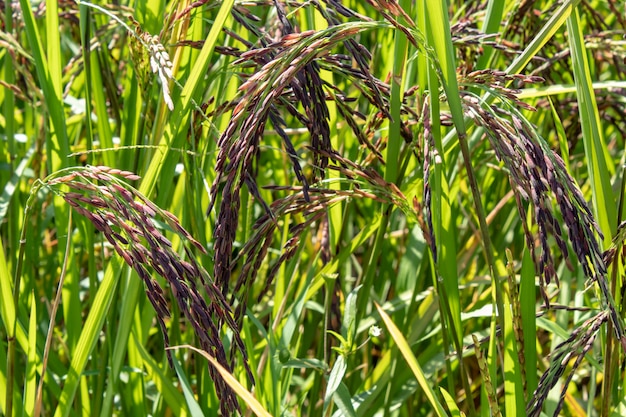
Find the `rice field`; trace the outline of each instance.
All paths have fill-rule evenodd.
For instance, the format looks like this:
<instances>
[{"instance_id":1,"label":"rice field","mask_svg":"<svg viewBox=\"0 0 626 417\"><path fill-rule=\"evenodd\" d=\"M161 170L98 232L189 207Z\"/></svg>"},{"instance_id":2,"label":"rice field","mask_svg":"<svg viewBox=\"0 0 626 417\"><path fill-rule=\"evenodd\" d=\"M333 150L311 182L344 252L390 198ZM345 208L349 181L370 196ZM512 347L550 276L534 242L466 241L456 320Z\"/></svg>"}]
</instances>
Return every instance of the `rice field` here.
<instances>
[{"instance_id":1,"label":"rice field","mask_svg":"<svg viewBox=\"0 0 626 417\"><path fill-rule=\"evenodd\" d=\"M626 414L624 293L626 226L626 119L626 5L617 1L253 0L112 2L3 0L0 37L0 339L0 415L13 416L400 416L618 416Z\"/></svg>"}]
</instances>

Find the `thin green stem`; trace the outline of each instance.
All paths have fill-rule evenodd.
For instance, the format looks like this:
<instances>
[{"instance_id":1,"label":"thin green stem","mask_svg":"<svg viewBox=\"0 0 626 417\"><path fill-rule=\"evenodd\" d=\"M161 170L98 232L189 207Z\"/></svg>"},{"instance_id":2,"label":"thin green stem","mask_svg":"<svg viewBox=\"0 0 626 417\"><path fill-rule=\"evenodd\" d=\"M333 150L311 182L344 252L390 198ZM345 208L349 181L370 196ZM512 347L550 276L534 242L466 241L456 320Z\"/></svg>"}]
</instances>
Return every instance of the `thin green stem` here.
<instances>
[{"instance_id":1,"label":"thin green stem","mask_svg":"<svg viewBox=\"0 0 626 417\"><path fill-rule=\"evenodd\" d=\"M43 406L43 393L44 377L47 369L49 356L54 332L56 314L61 302L62 288L67 271L69 255L71 252L71 238L66 239L65 255L55 297L50 314L50 319L43 354L41 375L37 389L36 401L35 404L34 417L39 417ZM72 211L69 211L68 230L71 230L72 224Z\"/></svg>"},{"instance_id":2,"label":"thin green stem","mask_svg":"<svg viewBox=\"0 0 626 417\"><path fill-rule=\"evenodd\" d=\"M498 310L498 320L501 331L504 331L504 300L499 278L495 267L496 263L488 227L480 193L471 161L471 157L467 141L465 135L459 135L459 143L461 148L465 170L469 181L472 194L482 240L481 240L492 280L492 287L495 293L496 303Z\"/></svg>"}]
</instances>

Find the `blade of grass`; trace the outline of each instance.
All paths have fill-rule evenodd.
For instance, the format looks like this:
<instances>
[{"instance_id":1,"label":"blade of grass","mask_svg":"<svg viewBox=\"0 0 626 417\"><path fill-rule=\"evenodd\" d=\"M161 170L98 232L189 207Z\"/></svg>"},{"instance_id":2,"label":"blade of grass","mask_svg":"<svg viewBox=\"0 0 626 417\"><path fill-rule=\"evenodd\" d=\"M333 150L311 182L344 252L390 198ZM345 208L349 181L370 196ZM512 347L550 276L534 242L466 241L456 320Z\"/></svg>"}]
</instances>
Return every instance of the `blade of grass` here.
<instances>
[{"instance_id":1,"label":"blade of grass","mask_svg":"<svg viewBox=\"0 0 626 417\"><path fill-rule=\"evenodd\" d=\"M450 416L453 417L461 417L461 413L456 403L455 398L452 397L447 391L440 387L439 389L441 393L444 398L445 403L447 407L450 412Z\"/></svg>"},{"instance_id":2,"label":"blade of grass","mask_svg":"<svg viewBox=\"0 0 626 417\"><path fill-rule=\"evenodd\" d=\"M8 175L4 174L0 177L2 181L3 191L0 197L0 223L4 223L4 219L8 211L13 219L20 219L21 211L19 204L9 204L19 180L34 153L34 144L29 149L19 164L15 166L16 161L19 157L15 134L18 126L15 119L16 105L15 93L9 88L4 88L0 99L3 103L4 125L4 133L6 140L0 141L0 155L7 158L10 168L8 181L4 182ZM5 49L4 53L1 79L9 85L14 84L16 79L14 60L9 58L9 49ZM13 248L18 246L19 233L20 221L9 221L8 226L8 242ZM4 18L3 22L6 33L14 33L13 20L14 6L5 3Z\"/></svg>"},{"instance_id":3,"label":"blade of grass","mask_svg":"<svg viewBox=\"0 0 626 417\"><path fill-rule=\"evenodd\" d=\"M46 147L50 161L48 161L50 172L53 172L64 167L68 166L69 143L67 138L62 88L62 55L60 41L58 2L54 0L47 0L46 5L46 55L41 54L42 61L36 63L44 66L44 70L47 74L47 78L43 79L39 76L40 84L45 85L44 94L47 104L59 107L54 109L47 107L54 129L48 137L48 143ZM23 15L32 15L32 11ZM61 210L60 215L67 214ZM32 32L37 31L34 26ZM57 149L56 153L52 152Z\"/></svg>"},{"instance_id":4,"label":"blade of grass","mask_svg":"<svg viewBox=\"0 0 626 417\"><path fill-rule=\"evenodd\" d=\"M401 109L404 98L406 70L406 62L408 51L408 41L406 35L397 29L394 33L393 58L393 66L391 76L390 112L391 118L389 122L387 147L384 154L385 166L384 179L391 183L399 183L399 168L402 164L400 153L404 140L401 136L402 121L401 114ZM386 408L390 409L395 388L393 379L389 383L385 397ZM406 0L400 0L399 5L405 12L410 13L411 2ZM394 375L398 362L395 356L390 365L390 372ZM367 271L373 270L372 265L380 263L372 257ZM391 213L388 208L383 215L385 223L389 222L387 218ZM385 234L388 226L384 226L378 232L381 237ZM368 284L365 280L366 288L364 294L368 294ZM381 247L377 238L375 247Z\"/></svg>"},{"instance_id":5,"label":"blade of grass","mask_svg":"<svg viewBox=\"0 0 626 417\"><path fill-rule=\"evenodd\" d=\"M187 404L184 395L180 392L178 387L175 386L173 381L155 360L137 338L134 333L131 342L133 343L137 351L141 356L144 362L144 369L147 374L146 379L152 381L163 397L163 400L169 409L177 416L182 417L188 415Z\"/></svg>"},{"instance_id":6,"label":"blade of grass","mask_svg":"<svg viewBox=\"0 0 626 417\"><path fill-rule=\"evenodd\" d=\"M15 136L16 122L13 116L15 111L15 94L10 88L4 88L2 94L1 98L3 102L3 114L5 115L4 126L4 133L6 136L6 146L3 140L0 144L0 151L3 156L8 154L8 158L13 168L13 162L17 155L16 143ZM12 58L10 60L6 48L3 59L3 68L2 79L9 85L15 84L15 69ZM14 10L11 4L5 4L4 15L4 31L7 33L13 33L13 14ZM12 231L16 236L17 229ZM16 229L15 225L13 228Z\"/></svg>"},{"instance_id":7,"label":"blade of grass","mask_svg":"<svg viewBox=\"0 0 626 417\"><path fill-rule=\"evenodd\" d=\"M426 67L429 95L431 132L436 154L432 163L432 178L430 182L432 190L432 198L431 209L436 252L432 254L431 261L437 266L431 272L433 283L439 294L438 301L439 309L442 319L442 331L443 346L446 363L448 390L452 392L454 388L451 362L449 353L448 332L455 341L459 341L462 337L460 333L460 307L458 300L458 275L456 261L457 254L455 224L449 197L449 183L446 177L446 157L442 152L440 108L439 94L433 93L439 91L439 83L436 63L430 61ZM435 36L432 32L430 21L419 19L420 29L426 33L427 43ZM427 11L428 5L423 0L422 8ZM442 296L441 292L449 292L449 298ZM454 328L458 331L454 335L450 328ZM453 323L459 324L455 327Z\"/></svg>"},{"instance_id":8,"label":"blade of grass","mask_svg":"<svg viewBox=\"0 0 626 417\"><path fill-rule=\"evenodd\" d=\"M402 104L404 97L405 71L408 48L408 43L406 35L397 29L394 33L393 60L393 67L391 77L391 97L390 108L391 120L389 120L389 134L387 147L384 155L385 163L385 175L384 177L387 182L394 183L398 182L398 168L402 162L399 160L401 146L404 141L400 134L402 121L400 114ZM412 2L405 0L400 0L400 6L408 13Z\"/></svg>"},{"instance_id":9,"label":"blade of grass","mask_svg":"<svg viewBox=\"0 0 626 417\"><path fill-rule=\"evenodd\" d=\"M438 252L441 258L437 260L446 294L441 301L446 305L445 310L449 310L453 332L451 332L458 356L461 352L462 338L458 274L456 270L456 244L455 221L450 208L445 206L449 190L445 188L447 184L443 179L445 166L445 155L439 131L440 127L438 99L438 88L440 81L443 85L463 154L463 160L473 197L476 214L479 220L483 246L491 274L493 287L495 291L495 303L502 312L503 301L497 277L494 273L495 263L482 202L471 163L471 158L467 144L463 111L456 76L455 49L452 43L449 18L443 3L432 0L426 0L425 4L429 17L429 24L425 27L427 43L434 51L438 62L431 65L438 65L441 72L441 79L437 80L433 70L429 80L429 86L431 94L431 106L435 105L431 110L432 129L436 148L441 159L441 164L435 163L434 214L435 231L439 234ZM468 395L467 402L471 416L475 414L471 391L462 360L459 356L461 377ZM441 215L441 220L437 219Z\"/></svg>"},{"instance_id":10,"label":"blade of grass","mask_svg":"<svg viewBox=\"0 0 626 417\"><path fill-rule=\"evenodd\" d=\"M257 416L272 417L248 390L244 388L234 376L230 372L220 365L216 359L206 352L190 345L182 345L180 346L175 346L167 349L188 349L192 350L206 358L217 370L227 383L242 399L250 410L254 412Z\"/></svg>"},{"instance_id":11,"label":"blade of grass","mask_svg":"<svg viewBox=\"0 0 626 417\"><path fill-rule=\"evenodd\" d=\"M498 33L504 14L504 10L507 2L500 0L489 0L487 6L486 15L481 28L482 32L489 34L493 34ZM476 69L483 69L488 67L495 51L493 47L485 45L483 54L480 57L476 65Z\"/></svg>"},{"instance_id":12,"label":"blade of grass","mask_svg":"<svg viewBox=\"0 0 626 417\"><path fill-rule=\"evenodd\" d=\"M571 51L574 76L579 107L580 121L582 129L585 152L588 170L591 181L593 200L593 209L600 228L604 233L604 240L605 248L609 246L616 227L617 221L616 205L610 182L610 172L614 172L614 168L606 149L602 136L598 111L589 68L588 55L585 47L578 8L575 8L567 20L568 39Z\"/></svg>"},{"instance_id":13,"label":"blade of grass","mask_svg":"<svg viewBox=\"0 0 626 417\"><path fill-rule=\"evenodd\" d=\"M536 310L535 312L536 298L535 268L527 248L522 256L522 267L520 273L520 312L522 320L522 329L524 337L524 349L526 373L526 395L528 399L536 389L538 384L537 368L538 370L537 346L536 342L537 338Z\"/></svg>"},{"instance_id":14,"label":"blade of grass","mask_svg":"<svg viewBox=\"0 0 626 417\"><path fill-rule=\"evenodd\" d=\"M103 149L113 149L112 131L109 119L109 113L110 109L107 103L107 99L105 96L106 89L103 83L102 71L97 54L88 53L84 58L86 64L89 60L89 69L90 73L87 73L87 66L85 72L86 102L89 103L86 107L87 111L91 110L91 100L94 100L94 108L96 115L96 120L97 132L99 140L99 147ZM117 167L115 156L114 152L103 152L102 155L104 165L112 167ZM90 117L87 117L88 123L89 126L91 124ZM90 87L86 86L91 83ZM90 17L89 13L86 17ZM89 18L87 24L89 24Z\"/></svg>"},{"instance_id":15,"label":"blade of grass","mask_svg":"<svg viewBox=\"0 0 626 417\"><path fill-rule=\"evenodd\" d=\"M97 341L108 311L118 280L119 275L122 270L122 263L116 257L112 257L103 277L102 281L95 295L93 306L86 319L75 349L73 353L72 359L64 387L60 397L58 405L54 415L56 417L66 417L69 415L75 394L79 384L88 359Z\"/></svg>"},{"instance_id":16,"label":"blade of grass","mask_svg":"<svg viewBox=\"0 0 626 417\"><path fill-rule=\"evenodd\" d=\"M5 184L2 192L0 196L0 222L4 222L5 219L11 207L11 202L17 190L18 185L31 162L35 151L35 145L33 145L15 168L9 181ZM17 223L19 226L19 222L10 222L13 223ZM13 204L14 208L18 204Z\"/></svg>"},{"instance_id":17,"label":"blade of grass","mask_svg":"<svg viewBox=\"0 0 626 417\"><path fill-rule=\"evenodd\" d=\"M0 297L3 301L0 305L0 309L1 315L7 335L7 359L6 368L7 372L5 382L5 394L1 400L2 409L7 413L12 409L13 395L13 380L11 372L13 368L15 359L14 354L16 318L16 312L11 285L12 281L6 261L2 239L0 241Z\"/></svg>"},{"instance_id":18,"label":"blade of grass","mask_svg":"<svg viewBox=\"0 0 626 417\"><path fill-rule=\"evenodd\" d=\"M144 356L136 345L146 346L148 340L145 322L150 318L150 326L154 319L154 315L144 309L135 308L132 314L132 326L131 330L132 338L129 336L127 342L126 353L128 366L132 369L143 370L152 366L144 360ZM148 372L133 372L128 375L125 392L127 400L126 412L130 415L142 415L147 405L146 385L155 379L154 373ZM119 392L119 386L113 386L110 392L115 393ZM115 345L112 361L115 366L115 354ZM110 409L110 405L105 402L105 406ZM103 409L101 416L106 417ZM121 381L118 377L118 385L121 385ZM167 375L167 371L163 370L163 373ZM157 381L154 386L159 386ZM109 391L107 386L107 396ZM111 394L114 399L115 394Z\"/></svg>"},{"instance_id":19,"label":"blade of grass","mask_svg":"<svg viewBox=\"0 0 626 417\"><path fill-rule=\"evenodd\" d=\"M33 292L31 292L30 299L31 307L30 311L29 330L28 334L29 346L27 354L28 359L26 367L26 378L24 384L24 392L23 397L24 401L23 408L23 416L34 416L37 385L37 358L38 354L37 349L37 307Z\"/></svg>"},{"instance_id":20,"label":"blade of grass","mask_svg":"<svg viewBox=\"0 0 626 417\"><path fill-rule=\"evenodd\" d=\"M612 408L623 399L619 398L619 373L616 372L619 363L620 351L616 338L612 337L614 329L612 323L607 323L607 329L604 356L604 364L602 385L603 395L603 399L599 415L602 417L608 417ZM624 263L619 261L623 256L617 248L623 247L623 223L620 223L609 250L617 249L617 260L612 263L608 269L610 279L611 293L616 295L616 305L621 306L623 312L624 304L623 292L624 284L618 277L624 277ZM617 210L620 222L624 220L624 200L626 189L626 166L622 166L621 175L622 175L618 201L618 206Z\"/></svg>"},{"instance_id":21,"label":"blade of grass","mask_svg":"<svg viewBox=\"0 0 626 417\"><path fill-rule=\"evenodd\" d=\"M433 408L437 416L442 417L447 416L447 415L435 392L425 377L423 371L402 333L395 325L390 318L378 304L375 304L379 314L389 332L391 337L394 341L402 354L426 396L430 404Z\"/></svg>"},{"instance_id":22,"label":"blade of grass","mask_svg":"<svg viewBox=\"0 0 626 417\"><path fill-rule=\"evenodd\" d=\"M587 52L584 42L578 7L567 19L567 28L573 68L584 147L592 193L593 211L600 227L604 234L604 246L608 247L615 232L617 224L617 216L616 203L611 186L609 170L613 173L614 169L603 140L595 94L593 90ZM605 416L610 404L614 404L612 384L617 380L614 373L616 368L612 364L611 347L615 345L615 335L613 331L606 334L606 362L602 400L603 404L602 409ZM610 307L614 306L608 300L604 300ZM611 294L602 294L606 297L611 297ZM623 329L619 329L619 333L623 334ZM617 326L621 323L612 323Z\"/></svg>"},{"instance_id":23,"label":"blade of grass","mask_svg":"<svg viewBox=\"0 0 626 417\"><path fill-rule=\"evenodd\" d=\"M181 129L188 126L189 114L193 102L193 98L200 89L211 59L218 38L234 3L234 0L224 0L221 5L212 27L205 41L202 49L180 94L174 96L174 109L164 128L162 138L160 143L168 146L163 151L156 154L143 178L139 191L146 196L151 195L160 175L172 175L176 163L175 159L176 155L171 156L168 149L181 147L186 135L180 135ZM161 190L160 195L168 195L168 189L171 185L171 181L162 184L166 188Z\"/></svg>"},{"instance_id":24,"label":"blade of grass","mask_svg":"<svg viewBox=\"0 0 626 417\"><path fill-rule=\"evenodd\" d=\"M113 351L110 360L110 371L105 394L100 415L103 417L112 415L112 405L116 394L115 389L118 383L123 361L125 357L130 335L132 320L120 320L116 332L116 337L113 343ZM137 307L137 303L142 285L140 279L129 272L127 275L127 286L123 292L123 297L120 309L120 318L133 317L133 312Z\"/></svg>"},{"instance_id":25,"label":"blade of grass","mask_svg":"<svg viewBox=\"0 0 626 417\"><path fill-rule=\"evenodd\" d=\"M521 90L520 94L516 95L521 99L547 97L551 95L575 93L578 87L574 84L554 84L550 85L533 88L525 88ZM609 81L595 81L591 83L592 90L622 89L626 87L626 81L611 80Z\"/></svg>"},{"instance_id":26,"label":"blade of grass","mask_svg":"<svg viewBox=\"0 0 626 417\"><path fill-rule=\"evenodd\" d=\"M187 379L186 374L184 370L177 359L173 358L174 367L178 376L182 389L186 402L188 408L192 416L198 416L203 415L203 411L198 403L195 398L193 389L191 385Z\"/></svg>"},{"instance_id":27,"label":"blade of grass","mask_svg":"<svg viewBox=\"0 0 626 417\"><path fill-rule=\"evenodd\" d=\"M456 236L451 205L449 198L449 186L447 178L445 178L446 162L441 143L440 104L438 95L439 83L434 65L432 62L429 71L429 80L432 133L436 150L440 158L435 157L433 185L433 220L437 242L437 263L448 297L444 302L448 302L451 315L451 319L459 333L454 336L460 341L461 337L460 331L461 327L458 285L458 275L455 262L456 256ZM441 43L440 37L446 30L445 26L448 22L441 9L432 2L426 1L426 8L430 17L425 29L427 33L427 41L435 50L439 50L441 54L438 58L440 62L442 72L450 71L448 65L454 65L453 61L446 64L448 57L443 51L448 47ZM454 81L449 81L456 86L456 78L454 74ZM460 100L456 102L460 106ZM448 95L453 92L447 91Z\"/></svg>"},{"instance_id":28,"label":"blade of grass","mask_svg":"<svg viewBox=\"0 0 626 417\"><path fill-rule=\"evenodd\" d=\"M85 101L85 108L87 116L92 114L91 95L92 90L91 81L91 46L90 42L91 36L91 10L86 6L81 4L79 7L80 12L80 16L79 20L81 36L81 44L83 60L85 68L85 97L87 98ZM86 127L86 133L85 137L86 143L86 149L90 150L93 149L93 126L91 117L85 117ZM92 154L87 154L87 161L90 162L92 158Z\"/></svg>"},{"instance_id":29,"label":"blade of grass","mask_svg":"<svg viewBox=\"0 0 626 417\"><path fill-rule=\"evenodd\" d=\"M350 393L345 383L341 382L337 388L333 396L334 401L337 405L339 411L346 417L356 417L356 412L353 405L351 400Z\"/></svg>"},{"instance_id":30,"label":"blade of grass","mask_svg":"<svg viewBox=\"0 0 626 417\"><path fill-rule=\"evenodd\" d=\"M327 383L324 395L323 415L328 416L330 411L332 411L332 407L329 411L329 409L332 405L331 399L333 399L335 394L345 375L347 368L347 364L343 355L338 355L328 377Z\"/></svg>"},{"instance_id":31,"label":"blade of grass","mask_svg":"<svg viewBox=\"0 0 626 417\"><path fill-rule=\"evenodd\" d=\"M512 257L511 253L507 250L508 263L507 268L509 275L509 291L504 291L505 299L505 308L503 312L504 316L505 327L503 331L504 346L503 347L503 362L504 372L507 376L504 381L505 399L505 408L507 416L525 416L525 401L523 391L524 384L515 335L513 311L514 307L513 303L518 303L519 301L512 298L513 291L512 286L516 285Z\"/></svg>"},{"instance_id":32,"label":"blade of grass","mask_svg":"<svg viewBox=\"0 0 626 417\"><path fill-rule=\"evenodd\" d=\"M52 125L52 133L46 147L52 171L66 166L69 149L66 135L64 109L61 97L61 83L60 56L58 15L56 11L56 2L50 2L50 7L46 16L50 16L47 26L49 32L48 45L48 53L52 55L46 59L39 31L30 4L27 0L19 0L24 20L24 27L31 49L40 86L43 92Z\"/></svg>"}]
</instances>

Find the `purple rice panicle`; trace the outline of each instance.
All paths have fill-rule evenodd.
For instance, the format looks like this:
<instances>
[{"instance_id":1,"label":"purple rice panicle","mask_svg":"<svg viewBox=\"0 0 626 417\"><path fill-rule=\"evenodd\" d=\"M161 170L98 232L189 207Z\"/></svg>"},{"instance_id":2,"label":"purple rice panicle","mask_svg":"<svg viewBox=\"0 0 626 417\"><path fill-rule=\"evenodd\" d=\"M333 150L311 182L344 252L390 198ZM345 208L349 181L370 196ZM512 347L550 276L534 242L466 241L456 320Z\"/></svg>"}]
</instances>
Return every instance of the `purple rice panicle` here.
<instances>
[{"instance_id":1,"label":"purple rice panicle","mask_svg":"<svg viewBox=\"0 0 626 417\"><path fill-rule=\"evenodd\" d=\"M522 200L529 202L538 231L538 239L534 239L525 221L523 221L527 244L540 278L541 291L546 307L550 306L545 287L553 280L558 284L555 262L551 253L547 237L552 236L569 266L569 251L566 241L570 242L574 254L585 275L589 281L598 285L602 311L597 315L575 330L571 337L554 352L550 367L544 374L537 390L528 405L529 415L538 415L549 390L553 387L565 370L565 365L575 354L576 360L568 377L568 382L589 349L602 323L610 320L616 336L626 352L626 337L623 323L607 284L605 260L610 258L612 251L601 253L597 236L603 236L586 201L559 155L553 152L516 108L535 110L517 99L518 91L508 87L512 82L525 83L541 81L539 77L507 74L499 71L484 70L470 73L462 84L483 87L500 100L500 105L485 105L481 99L468 91L462 91L466 115L485 131L487 137L498 158L506 167L512 185L521 219L526 219L526 212ZM553 207L554 198L568 234L563 229ZM566 384L561 397L565 394Z\"/></svg>"},{"instance_id":2,"label":"purple rice panicle","mask_svg":"<svg viewBox=\"0 0 626 417\"><path fill-rule=\"evenodd\" d=\"M564 403L564 399L571 381L577 368L579 367L588 351L593 347L593 343L602 325L610 320L610 311L603 310L579 326L577 326L568 339L559 345L551 352L550 359L550 366L543 374L535 391L531 400L526 409L528 417L537 417L541 415L543 404L547 398L549 392L556 384L565 371L568 370L568 375L563 383L559 401L553 415L558 415Z\"/></svg>"},{"instance_id":3,"label":"purple rice panicle","mask_svg":"<svg viewBox=\"0 0 626 417\"><path fill-rule=\"evenodd\" d=\"M618 227L614 239L613 237L611 246L603 253L603 259L607 267L613 264L619 260L621 260L622 265L626 264L626 221L622 221Z\"/></svg>"},{"instance_id":4,"label":"purple rice panicle","mask_svg":"<svg viewBox=\"0 0 626 417\"><path fill-rule=\"evenodd\" d=\"M516 105L531 110L529 105L524 104L516 97L517 91L505 86L512 81L537 82L537 78L518 75L508 75L498 71L486 70L473 72L467 77L473 83L484 86L493 94L497 94L504 105L484 106L479 98L466 91L462 93L467 114L479 126L484 128L490 143L498 158L504 163L514 186L513 190L520 200L530 201L539 233L538 249L530 232L526 229L526 240L542 281L542 289L554 279L558 284L554 262L549 247L548 236L552 235L566 260L568 259L567 239L571 242L574 252L583 268L586 276L595 280L604 275L606 271L595 234L602 234L584 198L573 180L566 170L562 159L549 148L515 108ZM568 232L567 237L553 213L551 196L555 197ZM521 203L518 207L522 219L527 218ZM549 306L549 301L543 291L545 303ZM536 249L540 250L539 256Z\"/></svg>"},{"instance_id":5,"label":"purple rice panicle","mask_svg":"<svg viewBox=\"0 0 626 417\"><path fill-rule=\"evenodd\" d=\"M259 19L242 5L235 7L232 13L236 21L258 39L255 43L236 37L246 50L231 49L223 52L238 57L232 64L241 70L242 83L238 98L218 106L221 111L233 110L229 124L218 140L217 175L211 187L211 202L207 212L212 211L214 205L219 204L214 232L215 261L213 275L223 294L227 295L236 260L231 258L239 219L240 196L243 186L267 211L263 221L276 223L280 215L274 212L276 205L264 202L257 187L254 163L259 155L268 121L280 138L302 188L298 191L306 203L311 202L310 185L324 178L325 168L338 169L329 165L330 158L338 159L331 146L327 99L335 102L338 113L352 130L362 147L370 151L359 169L375 161L384 163L382 152L386 145L386 138L375 139L382 123L389 118L391 86L374 77L370 70L371 54L353 38L361 32L380 27L388 27L387 23L373 22L346 7L336 0L321 2L314 0L306 6L313 7L328 21L328 29L302 32L287 18L286 7L301 7L302 4L276 1L251 3L260 6L272 5L276 11L276 22L270 29L259 27ZM254 243L243 262L242 271L235 284L235 294L248 286L272 243L273 226L268 223ZM432 51L426 50L421 35L414 30L415 24L396 2L369 1L387 21L407 35L412 43L433 58ZM304 126L311 137L306 149L310 150L312 174L306 178L295 147L286 131L286 116ZM401 135L406 143L419 147L414 130L422 121L413 101L416 88L407 92L401 111ZM322 80L319 74L322 68L349 80L372 109L369 116L360 112L341 89ZM412 203L397 198L394 202L425 226L420 204L416 201ZM488 42L485 38L472 38L465 43ZM343 48L344 54L333 54L334 48ZM346 162L340 169L355 170ZM434 239L427 234L428 241L433 245ZM362 168L359 174L371 175ZM294 239L290 244L293 249L297 243ZM350 23L342 23L342 18L348 19ZM415 213L415 207L420 207L420 213ZM422 153L415 152L419 160ZM459 37L459 44L466 42ZM241 253L237 261L243 260Z\"/></svg>"},{"instance_id":6,"label":"purple rice panicle","mask_svg":"<svg viewBox=\"0 0 626 417\"><path fill-rule=\"evenodd\" d=\"M233 15L237 21L259 38L257 44L246 43L247 51L239 53L234 65L254 71L246 76L234 104L229 125L218 140L217 174L211 188L210 212L220 196L221 200L214 231L215 249L214 277L223 294L228 293L232 263L233 243L238 225L240 194L244 185L250 193L264 207L269 218L276 221L270 205L264 202L258 189L254 163L259 154L268 121L281 139L298 180L302 185L304 201L309 201L309 184L323 179L328 162L327 155L331 153L329 114L326 102L329 96L337 102L340 114L346 116L353 131L360 131L356 118L366 118L346 104L350 102L343 93L322 80L320 74L321 67L349 72L368 93L366 97L378 107L383 114L388 115L388 101L383 100L380 83L369 72L367 51L351 39L357 33L377 27L378 23L360 22L340 24L333 15L323 12L330 24L326 30L300 32L287 18L283 3L273 2L277 15L276 29L273 37L256 25L250 14L242 6L233 10ZM313 174L308 179L301 168L299 156L285 129L287 115L302 124L309 131ZM338 46L344 46L358 65L352 69L347 60L330 52ZM332 2L342 16L355 16L337 2ZM358 134L358 139L370 149L376 149L363 134ZM323 8L316 2L312 2L313 7Z\"/></svg>"},{"instance_id":7,"label":"purple rice panicle","mask_svg":"<svg viewBox=\"0 0 626 417\"><path fill-rule=\"evenodd\" d=\"M134 269L145 285L148 298L157 313L156 317L163 334L165 345L169 346L168 330L165 321L172 315L164 290L148 271L150 267L167 282L178 307L193 328L201 348L215 357L222 366L232 371L234 366L233 358L229 361L222 339L224 323L233 333L233 350L240 353L250 381L254 381L247 362L247 354L230 306L222 293L207 272L197 261L189 248L185 247L186 260L173 250L170 240L162 232L156 221L165 224L184 241L202 253L207 254L206 249L184 229L174 214L160 208L124 181L138 181L138 176L130 172L99 166L67 169L51 176L44 184L65 200L74 210L92 223L125 262ZM210 374L215 384L216 391L221 400L220 405L224 416L240 409L236 395L213 367L209 365ZM168 360L172 366L171 350L167 350ZM61 186L69 187L70 191L64 191Z\"/></svg>"},{"instance_id":8,"label":"purple rice panicle","mask_svg":"<svg viewBox=\"0 0 626 417\"><path fill-rule=\"evenodd\" d=\"M264 188L273 191L290 191L291 193L272 202L267 213L260 217L253 226L253 234L243 247L234 261L243 260L243 264L233 290L231 302L234 305L238 299L239 304L235 312L235 317L241 317L246 306L246 301L249 297L250 284L267 254L268 250L279 227L276 219L281 219L288 215L293 219L303 219L290 225L290 239L284 244L279 258L272 263L266 276L264 286L257 297L258 301L266 295L280 266L289 260L296 254L303 236L317 224L322 228L326 227L325 218L328 208L347 199L368 199L397 206L408 216L413 218L417 216L415 207L408 205L406 197L395 184L388 183L373 169L361 166L334 152L321 155L332 161L328 168L338 171L343 178L350 179L351 190L341 190L313 187L308 188L308 200L305 196L303 186L269 186ZM322 252L330 252L322 232L322 238L316 243Z\"/></svg>"}]
</instances>

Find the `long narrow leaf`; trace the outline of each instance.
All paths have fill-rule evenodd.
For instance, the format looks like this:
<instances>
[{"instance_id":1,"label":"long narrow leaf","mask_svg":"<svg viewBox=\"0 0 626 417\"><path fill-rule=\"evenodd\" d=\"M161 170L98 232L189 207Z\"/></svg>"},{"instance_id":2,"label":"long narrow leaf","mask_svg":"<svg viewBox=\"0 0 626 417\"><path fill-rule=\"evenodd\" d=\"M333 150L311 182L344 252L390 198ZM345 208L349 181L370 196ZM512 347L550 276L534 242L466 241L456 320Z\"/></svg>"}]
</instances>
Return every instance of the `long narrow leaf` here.
<instances>
[{"instance_id":1,"label":"long narrow leaf","mask_svg":"<svg viewBox=\"0 0 626 417\"><path fill-rule=\"evenodd\" d=\"M421 367L417 359L414 355L404 336L381 307L376 303L376 307L392 338L398 347L418 382L428 399L436 414L440 417L444 417L447 415L444 409L431 385L426 379Z\"/></svg>"},{"instance_id":2,"label":"long narrow leaf","mask_svg":"<svg viewBox=\"0 0 626 417\"><path fill-rule=\"evenodd\" d=\"M227 383L242 399L249 408L251 410L258 416L271 417L270 415L250 392L244 388L234 376L227 370L219 364L216 359L206 352L189 345L183 345L174 347L170 349L190 349L200 354L208 360L217 370Z\"/></svg>"}]
</instances>

